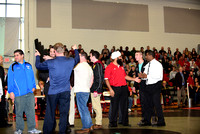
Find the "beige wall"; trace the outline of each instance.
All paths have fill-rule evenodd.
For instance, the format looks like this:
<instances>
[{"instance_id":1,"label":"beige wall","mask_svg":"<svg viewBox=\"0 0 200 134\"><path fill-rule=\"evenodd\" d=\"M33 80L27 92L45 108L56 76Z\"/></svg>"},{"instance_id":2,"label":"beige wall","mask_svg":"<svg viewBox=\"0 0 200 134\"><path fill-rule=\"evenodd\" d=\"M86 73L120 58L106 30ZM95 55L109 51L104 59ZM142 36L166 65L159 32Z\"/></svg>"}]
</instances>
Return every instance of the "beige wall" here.
<instances>
[{"instance_id":1,"label":"beige wall","mask_svg":"<svg viewBox=\"0 0 200 134\"><path fill-rule=\"evenodd\" d=\"M29 3L26 3L25 16L25 46L26 53L29 49L30 53L26 55L28 59L34 66L34 55L33 51L34 47L34 39L38 38L47 48L49 44L54 44L57 42L61 42L67 45L68 49L72 44L81 44L87 53L92 48L99 51L103 48L103 44L107 44L110 49L114 44L117 48L120 46L128 46L132 49L133 45L137 50L142 46L146 48L147 45L160 49L161 46L167 47L171 47L173 51L178 47L181 51L187 46L190 50L194 47L195 49L199 43L200 45L200 35L196 34L184 34L164 33L164 25L163 6L177 7L182 8L200 9L200 4L193 4L182 2L175 2L171 0L134 0L103 0L113 2L117 1L120 2L138 4L143 4L148 5L149 13L149 32L120 31L108 30L100 30L78 29L72 29L72 22L71 18L72 13L71 6L71 0L51 0L51 28L36 28L36 0L29 0Z\"/></svg>"}]
</instances>

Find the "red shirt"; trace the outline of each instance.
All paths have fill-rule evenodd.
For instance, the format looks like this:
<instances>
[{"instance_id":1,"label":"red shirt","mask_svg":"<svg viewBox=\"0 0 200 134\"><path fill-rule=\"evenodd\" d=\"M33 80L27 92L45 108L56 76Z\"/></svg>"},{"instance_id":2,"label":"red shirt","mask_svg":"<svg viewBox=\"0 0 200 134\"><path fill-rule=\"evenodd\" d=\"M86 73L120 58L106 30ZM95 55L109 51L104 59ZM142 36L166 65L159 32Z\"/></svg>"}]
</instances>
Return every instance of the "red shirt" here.
<instances>
[{"instance_id":1,"label":"red shirt","mask_svg":"<svg viewBox=\"0 0 200 134\"><path fill-rule=\"evenodd\" d=\"M183 67L184 65L184 60L179 59L178 64L179 62L179 65Z\"/></svg>"},{"instance_id":2,"label":"red shirt","mask_svg":"<svg viewBox=\"0 0 200 134\"><path fill-rule=\"evenodd\" d=\"M190 63L188 61L184 61L184 65L186 66L186 71L189 71L190 69Z\"/></svg>"},{"instance_id":3,"label":"red shirt","mask_svg":"<svg viewBox=\"0 0 200 134\"><path fill-rule=\"evenodd\" d=\"M126 74L123 66L119 66L119 67L111 62L107 67L106 66L104 78L109 80L110 85L113 86L117 87L118 86L123 86L127 85L125 78Z\"/></svg>"},{"instance_id":4,"label":"red shirt","mask_svg":"<svg viewBox=\"0 0 200 134\"><path fill-rule=\"evenodd\" d=\"M187 80L188 84L189 82L189 87L190 85L194 86L194 81L192 77L190 75Z\"/></svg>"}]
</instances>

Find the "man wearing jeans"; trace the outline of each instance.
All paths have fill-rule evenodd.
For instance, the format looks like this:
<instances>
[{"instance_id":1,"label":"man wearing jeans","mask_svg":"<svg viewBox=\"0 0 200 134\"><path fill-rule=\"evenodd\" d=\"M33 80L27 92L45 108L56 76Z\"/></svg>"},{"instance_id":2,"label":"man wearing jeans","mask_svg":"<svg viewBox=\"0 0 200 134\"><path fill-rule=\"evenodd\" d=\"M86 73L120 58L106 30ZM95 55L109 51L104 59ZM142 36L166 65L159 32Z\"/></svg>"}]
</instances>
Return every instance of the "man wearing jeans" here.
<instances>
[{"instance_id":1,"label":"man wearing jeans","mask_svg":"<svg viewBox=\"0 0 200 134\"><path fill-rule=\"evenodd\" d=\"M89 97L90 93L90 89L93 83L93 73L92 69L87 62L87 53L83 52L79 54L80 56L80 62L74 69L74 92L76 93L76 97L78 109L81 117L82 125L83 125L82 130L77 131L76 133L89 133L92 129L93 131L93 126L92 121L89 110L88 109L87 104Z\"/></svg>"},{"instance_id":2,"label":"man wearing jeans","mask_svg":"<svg viewBox=\"0 0 200 134\"><path fill-rule=\"evenodd\" d=\"M35 128L36 123L35 122L35 108L34 110L35 104L35 100L33 92L34 92L35 88L36 88L34 75L31 64L27 62L25 62L24 58L24 54L22 50L19 49L14 51L14 55L15 59L16 62L12 64L9 68L8 73L8 93L10 93L10 98L15 101L16 119L16 129L15 134L20 134L22 133L24 129L24 125L23 112L25 112L27 118L28 130L29 133L41 133L41 131L36 129Z\"/></svg>"},{"instance_id":3,"label":"man wearing jeans","mask_svg":"<svg viewBox=\"0 0 200 134\"><path fill-rule=\"evenodd\" d=\"M64 134L67 128L67 116L69 111L70 95L70 76L74 66L78 63L79 59L78 51L76 45L72 46L75 51L75 59L71 58L68 58L64 56L64 47L62 43L56 43L54 46L56 57L56 58L49 60L47 60L41 63L40 62L39 52L35 52L36 58L36 68L40 70L49 70L50 86L48 93L48 95L46 111L43 128L43 133L46 134L50 134L53 132L55 123L54 124L56 106L58 103L59 107L60 117L59 130L59 134Z\"/></svg>"}]
</instances>

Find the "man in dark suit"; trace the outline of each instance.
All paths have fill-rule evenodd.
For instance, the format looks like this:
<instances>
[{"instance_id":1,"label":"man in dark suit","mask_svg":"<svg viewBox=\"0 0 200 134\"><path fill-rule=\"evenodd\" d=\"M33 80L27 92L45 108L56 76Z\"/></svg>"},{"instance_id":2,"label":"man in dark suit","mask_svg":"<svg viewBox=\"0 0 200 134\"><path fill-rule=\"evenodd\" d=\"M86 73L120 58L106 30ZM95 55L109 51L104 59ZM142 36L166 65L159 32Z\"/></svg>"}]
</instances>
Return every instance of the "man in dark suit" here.
<instances>
[{"instance_id":1,"label":"man in dark suit","mask_svg":"<svg viewBox=\"0 0 200 134\"><path fill-rule=\"evenodd\" d=\"M179 70L180 71L176 74L175 79L175 84L177 89L177 93L178 103L177 102L178 106L179 108L180 106L181 96L182 94L183 98L182 103L184 107L185 105L186 96L185 87L185 82L186 84L183 72L183 69L180 65Z\"/></svg>"},{"instance_id":2,"label":"man in dark suit","mask_svg":"<svg viewBox=\"0 0 200 134\"><path fill-rule=\"evenodd\" d=\"M145 98L143 94L143 91L146 85L146 80L143 79L142 78L140 83L135 82L134 87L136 88L134 89L139 89L139 93L141 106L142 115L142 119L138 124L139 126L144 123L144 118L145 106L144 108L145 102ZM145 69L144 67L147 63L148 62L143 60L143 56L141 51L136 51L135 56L136 61L138 61L138 65L136 67L136 76L137 78L139 73L143 73Z\"/></svg>"}]
</instances>

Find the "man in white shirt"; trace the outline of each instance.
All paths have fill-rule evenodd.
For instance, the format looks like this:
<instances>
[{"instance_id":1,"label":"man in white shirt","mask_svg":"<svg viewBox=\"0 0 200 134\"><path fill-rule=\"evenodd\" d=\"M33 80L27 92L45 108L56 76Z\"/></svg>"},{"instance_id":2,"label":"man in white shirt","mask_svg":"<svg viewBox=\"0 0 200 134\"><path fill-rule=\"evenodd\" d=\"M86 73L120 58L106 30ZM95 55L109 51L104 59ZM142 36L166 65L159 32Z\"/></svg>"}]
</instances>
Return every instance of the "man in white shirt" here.
<instances>
[{"instance_id":1,"label":"man in white shirt","mask_svg":"<svg viewBox=\"0 0 200 134\"><path fill-rule=\"evenodd\" d=\"M146 54L146 58L149 63L145 66L145 70L144 73L141 73L137 75L141 78L146 78L146 86L144 91L144 95L146 99L148 104L147 104L145 109L147 110L145 113L144 117L146 122L143 126L148 126L151 122L151 118L152 114L154 111L154 106L157 114L158 120L159 121L155 124L152 124L152 126L166 126L164 118L161 104L160 100L160 96L162 85L163 73L163 69L162 64L155 59L155 55L153 51L149 50Z\"/></svg>"},{"instance_id":2,"label":"man in white shirt","mask_svg":"<svg viewBox=\"0 0 200 134\"><path fill-rule=\"evenodd\" d=\"M83 125L82 130L76 131L76 133L89 133L92 129L93 131L93 127L92 120L90 114L90 113L87 106L87 102L89 98L90 93L90 89L93 83L93 71L92 69L87 62L87 53L83 52L79 54L80 58L80 62L74 69L74 92L76 93L76 97L78 109L81 117L82 125Z\"/></svg>"},{"instance_id":3,"label":"man in white shirt","mask_svg":"<svg viewBox=\"0 0 200 134\"><path fill-rule=\"evenodd\" d=\"M172 70L169 75L169 81L173 83L173 87L175 84L175 77L177 72L175 67L173 65Z\"/></svg>"}]
</instances>

